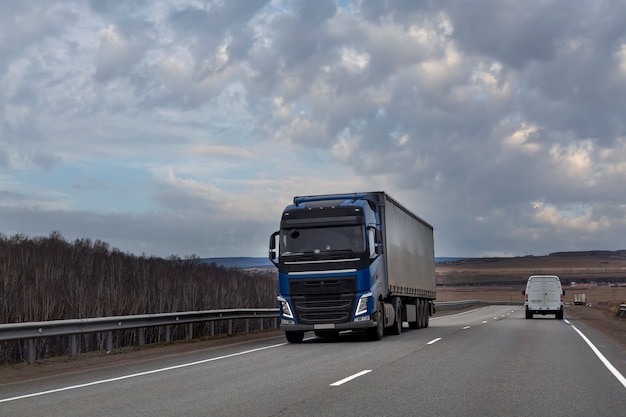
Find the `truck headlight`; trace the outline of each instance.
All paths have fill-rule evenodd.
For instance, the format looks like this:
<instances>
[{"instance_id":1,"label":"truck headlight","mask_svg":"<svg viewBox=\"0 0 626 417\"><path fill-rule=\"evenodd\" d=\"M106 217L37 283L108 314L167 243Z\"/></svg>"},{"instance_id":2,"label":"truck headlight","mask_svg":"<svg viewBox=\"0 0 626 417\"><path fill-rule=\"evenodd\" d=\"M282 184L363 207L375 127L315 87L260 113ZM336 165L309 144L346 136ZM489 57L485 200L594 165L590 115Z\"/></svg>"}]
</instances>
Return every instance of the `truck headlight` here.
<instances>
[{"instance_id":1,"label":"truck headlight","mask_svg":"<svg viewBox=\"0 0 626 417\"><path fill-rule=\"evenodd\" d=\"M355 314L355 316L358 316L364 314L368 312L368 306L369 300L372 295L371 291L361 296L358 302Z\"/></svg>"},{"instance_id":2,"label":"truck headlight","mask_svg":"<svg viewBox=\"0 0 626 417\"><path fill-rule=\"evenodd\" d=\"M289 304L287 300L281 296L278 296L277 299L279 301L281 310L283 316L289 318L294 319L294 316Z\"/></svg>"}]
</instances>

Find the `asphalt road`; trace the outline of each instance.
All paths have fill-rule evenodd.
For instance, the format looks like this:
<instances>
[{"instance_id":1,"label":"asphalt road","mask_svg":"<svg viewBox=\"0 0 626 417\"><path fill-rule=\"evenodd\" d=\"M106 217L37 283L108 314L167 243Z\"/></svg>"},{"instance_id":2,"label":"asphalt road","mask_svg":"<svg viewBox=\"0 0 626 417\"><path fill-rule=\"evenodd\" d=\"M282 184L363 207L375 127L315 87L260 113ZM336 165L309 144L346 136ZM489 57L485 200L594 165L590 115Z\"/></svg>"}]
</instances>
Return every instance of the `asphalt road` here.
<instances>
[{"instance_id":1,"label":"asphalt road","mask_svg":"<svg viewBox=\"0 0 626 417\"><path fill-rule=\"evenodd\" d=\"M17 383L0 385L0 416L262 416L537 416L560 415L583 416L623 416L626 405L626 352L602 336L569 320L557 320L547 316L525 321L521 307L491 306L463 313L433 318L428 329L406 330L401 336L388 336L379 342L369 342L356 335L343 335L335 341L311 338L299 345L287 345L282 337L224 346L146 361L123 367L113 367ZM583 339L585 334L593 348Z\"/></svg>"}]
</instances>

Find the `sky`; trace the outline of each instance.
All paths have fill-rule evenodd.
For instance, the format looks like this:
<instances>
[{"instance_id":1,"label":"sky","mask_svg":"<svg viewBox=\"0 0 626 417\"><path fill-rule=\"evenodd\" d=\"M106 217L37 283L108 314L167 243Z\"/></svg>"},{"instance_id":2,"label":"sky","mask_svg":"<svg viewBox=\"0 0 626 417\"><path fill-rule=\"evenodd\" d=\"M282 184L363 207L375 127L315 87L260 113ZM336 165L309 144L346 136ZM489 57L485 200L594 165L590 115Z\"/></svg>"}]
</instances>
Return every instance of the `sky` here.
<instances>
[{"instance_id":1,"label":"sky","mask_svg":"<svg viewBox=\"0 0 626 417\"><path fill-rule=\"evenodd\" d=\"M435 227L435 256L460 257L543 255L553 252L626 249L626 3L621 0L554 1L550 0L355 1L209 0L90 1L6 0L0 1L0 233L6 235L47 236L57 231L68 241L85 238L107 242L112 248L137 255L189 257L267 256L269 237L278 228L282 210L298 195L384 191Z\"/></svg>"}]
</instances>

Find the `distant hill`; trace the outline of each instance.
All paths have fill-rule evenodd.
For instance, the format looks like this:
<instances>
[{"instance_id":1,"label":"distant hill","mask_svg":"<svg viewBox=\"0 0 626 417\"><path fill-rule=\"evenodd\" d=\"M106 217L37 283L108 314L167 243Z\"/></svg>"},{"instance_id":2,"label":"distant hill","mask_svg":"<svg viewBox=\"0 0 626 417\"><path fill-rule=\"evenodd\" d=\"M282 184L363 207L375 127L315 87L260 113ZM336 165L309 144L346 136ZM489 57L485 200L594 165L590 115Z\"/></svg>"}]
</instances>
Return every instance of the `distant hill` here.
<instances>
[{"instance_id":1,"label":"distant hill","mask_svg":"<svg viewBox=\"0 0 626 417\"><path fill-rule=\"evenodd\" d=\"M204 263L214 263L219 266L227 268L238 268L242 269L257 268L273 268L274 266L268 258L264 257L220 257L216 258L201 258L200 261ZM435 257L436 263L461 261L468 258L454 257Z\"/></svg>"},{"instance_id":2,"label":"distant hill","mask_svg":"<svg viewBox=\"0 0 626 417\"><path fill-rule=\"evenodd\" d=\"M200 261L204 263L214 263L219 266L227 268L238 268L242 269L257 268L267 268L274 267L270 260L265 257L221 257L217 258L201 258Z\"/></svg>"}]
</instances>

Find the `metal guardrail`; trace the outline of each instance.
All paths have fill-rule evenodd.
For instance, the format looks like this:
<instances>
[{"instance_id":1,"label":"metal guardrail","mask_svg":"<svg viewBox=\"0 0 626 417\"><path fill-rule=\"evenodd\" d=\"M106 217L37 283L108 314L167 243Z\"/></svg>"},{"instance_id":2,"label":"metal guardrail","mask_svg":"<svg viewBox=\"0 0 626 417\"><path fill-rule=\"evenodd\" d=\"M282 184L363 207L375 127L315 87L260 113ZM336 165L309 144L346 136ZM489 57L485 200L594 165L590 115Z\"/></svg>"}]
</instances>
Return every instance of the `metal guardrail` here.
<instances>
[{"instance_id":1,"label":"metal guardrail","mask_svg":"<svg viewBox=\"0 0 626 417\"><path fill-rule=\"evenodd\" d=\"M0 324L0 342L11 341L27 340L27 360L30 365L35 362L35 347L34 340L40 338L66 336L70 336L70 357L75 358L78 354L78 335L101 332L106 334L106 350L110 352L113 348L113 331L137 329L137 340L140 347L145 345L145 328L165 326L165 342L171 342L171 326L187 324L187 339L193 339L193 323L212 322L211 336L214 336L214 322L228 320L229 324L228 334L232 334L232 320L246 320L245 329L246 335L249 331L249 319L260 319L260 330L264 329L264 319L274 319L272 328L278 328L279 309L275 308L268 309L242 309L212 310L105 317L18 323ZM448 302L435 302L435 310L451 310L480 305L520 305L524 303L508 302L498 302L475 300Z\"/></svg>"},{"instance_id":2,"label":"metal guardrail","mask_svg":"<svg viewBox=\"0 0 626 417\"><path fill-rule=\"evenodd\" d=\"M165 342L171 342L171 325L187 324L187 339L193 339L193 324L208 321L212 323L211 334L214 335L214 321L229 320L229 334L232 334L232 320L245 319L245 332L249 333L249 319L259 319L260 329L263 330L264 319L269 318L274 319L272 328L278 328L278 308L271 309L246 309L212 310L123 316L31 322L0 324L0 341L6 341L27 340L27 358L29 365L35 362L35 353L34 340L40 338L62 336L70 336L70 356L74 358L78 355L77 336L82 334L106 332L106 350L111 351L113 347L113 331L137 329L138 346L143 346L145 342L145 328L152 327L165 326Z\"/></svg>"}]
</instances>

